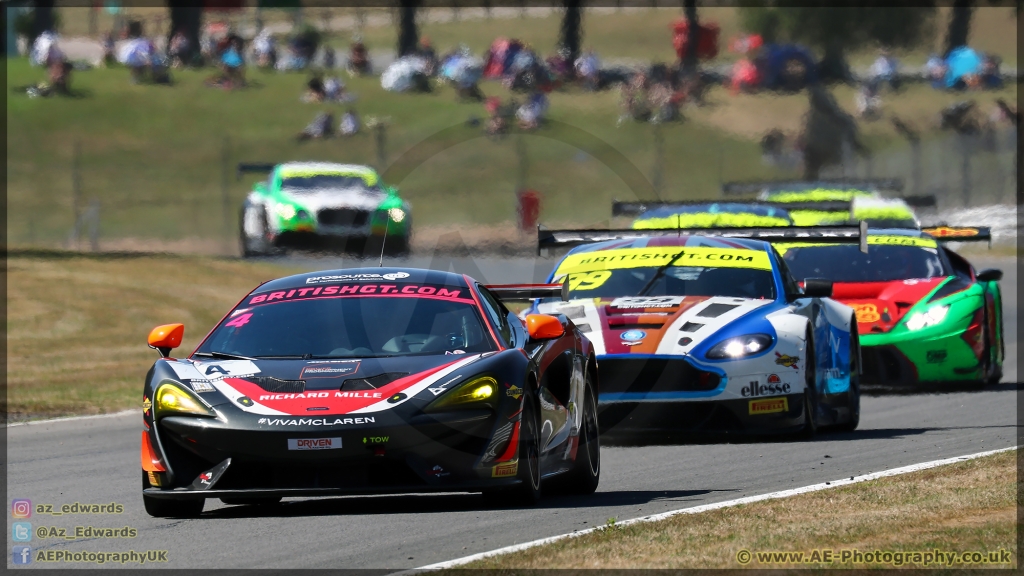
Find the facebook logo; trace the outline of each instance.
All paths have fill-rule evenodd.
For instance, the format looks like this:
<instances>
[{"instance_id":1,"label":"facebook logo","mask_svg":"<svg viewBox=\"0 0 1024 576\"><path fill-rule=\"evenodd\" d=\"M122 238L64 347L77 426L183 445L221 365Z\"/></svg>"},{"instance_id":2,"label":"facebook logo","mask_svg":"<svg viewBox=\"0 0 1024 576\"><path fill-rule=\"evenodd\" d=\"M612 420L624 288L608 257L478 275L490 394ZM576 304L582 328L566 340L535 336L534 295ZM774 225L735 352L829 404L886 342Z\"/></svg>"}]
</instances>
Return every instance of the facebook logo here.
<instances>
[{"instance_id":1,"label":"facebook logo","mask_svg":"<svg viewBox=\"0 0 1024 576\"><path fill-rule=\"evenodd\" d=\"M16 522L12 524L12 540L19 542L27 542L32 540L32 534L31 523L27 522Z\"/></svg>"},{"instance_id":2,"label":"facebook logo","mask_svg":"<svg viewBox=\"0 0 1024 576\"><path fill-rule=\"evenodd\" d=\"M12 563L16 565L26 565L32 563L32 555L31 557L32 549L28 546L12 546Z\"/></svg>"}]
</instances>

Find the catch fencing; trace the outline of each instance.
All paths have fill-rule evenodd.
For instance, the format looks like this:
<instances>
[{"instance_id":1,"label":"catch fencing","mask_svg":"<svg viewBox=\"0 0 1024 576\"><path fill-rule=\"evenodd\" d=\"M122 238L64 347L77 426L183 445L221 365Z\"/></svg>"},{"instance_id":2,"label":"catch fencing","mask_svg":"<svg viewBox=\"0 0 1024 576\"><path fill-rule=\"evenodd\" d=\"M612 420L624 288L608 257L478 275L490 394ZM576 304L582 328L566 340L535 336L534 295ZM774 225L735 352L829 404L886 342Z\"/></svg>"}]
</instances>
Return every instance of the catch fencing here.
<instances>
[{"instance_id":1,"label":"catch fencing","mask_svg":"<svg viewBox=\"0 0 1024 576\"><path fill-rule=\"evenodd\" d=\"M875 178L901 178L904 183L903 195L935 195L937 203L936 209L918 211L925 224L943 222L953 225L965 224L991 226L998 242L1012 241L1017 237L1019 206L1022 200L1017 179L1018 155L1018 133L1014 127L983 127L972 133L944 132L926 140L908 140L865 158L849 154L845 162L822 171L822 177Z\"/></svg>"}]
</instances>

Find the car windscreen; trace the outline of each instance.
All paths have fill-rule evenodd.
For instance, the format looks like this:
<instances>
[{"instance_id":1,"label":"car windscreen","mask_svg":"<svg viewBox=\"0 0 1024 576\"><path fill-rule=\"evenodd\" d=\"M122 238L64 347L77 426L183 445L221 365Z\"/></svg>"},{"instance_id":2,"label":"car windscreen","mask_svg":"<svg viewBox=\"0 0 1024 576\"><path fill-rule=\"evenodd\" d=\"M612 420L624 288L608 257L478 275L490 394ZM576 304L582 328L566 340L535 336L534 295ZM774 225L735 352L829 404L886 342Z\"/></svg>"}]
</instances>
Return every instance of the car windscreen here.
<instances>
[{"instance_id":1,"label":"car windscreen","mask_svg":"<svg viewBox=\"0 0 1024 576\"><path fill-rule=\"evenodd\" d=\"M485 352L497 349L466 288L377 284L349 285L353 293L338 294L347 286L303 287L299 289L266 293L248 298L220 324L198 350L196 354L227 354L256 358L280 357L317 358L362 358L410 355L435 355ZM374 294L359 294L358 290L374 290ZM449 296L459 292L461 297Z\"/></svg>"},{"instance_id":2,"label":"car windscreen","mask_svg":"<svg viewBox=\"0 0 1024 576\"><path fill-rule=\"evenodd\" d=\"M569 280L570 298L611 298L636 295L715 296L774 299L775 295L774 273L766 252L725 248L671 246L660 248L637 248L589 252L568 255L558 266L552 281L561 283L568 274Z\"/></svg>"},{"instance_id":3,"label":"car windscreen","mask_svg":"<svg viewBox=\"0 0 1024 576\"><path fill-rule=\"evenodd\" d=\"M344 189L355 188L373 191L380 189L376 186L368 186L363 178L359 176L332 174L319 174L317 175L291 176L282 179L282 188L297 192L309 192L322 189Z\"/></svg>"},{"instance_id":4,"label":"car windscreen","mask_svg":"<svg viewBox=\"0 0 1024 576\"><path fill-rule=\"evenodd\" d=\"M921 279L945 276L952 274L947 263L935 246L874 245L869 243L868 254L862 253L857 245L827 245L793 246L782 249L784 260L795 278L821 277L837 282L884 282L908 279Z\"/></svg>"}]
</instances>

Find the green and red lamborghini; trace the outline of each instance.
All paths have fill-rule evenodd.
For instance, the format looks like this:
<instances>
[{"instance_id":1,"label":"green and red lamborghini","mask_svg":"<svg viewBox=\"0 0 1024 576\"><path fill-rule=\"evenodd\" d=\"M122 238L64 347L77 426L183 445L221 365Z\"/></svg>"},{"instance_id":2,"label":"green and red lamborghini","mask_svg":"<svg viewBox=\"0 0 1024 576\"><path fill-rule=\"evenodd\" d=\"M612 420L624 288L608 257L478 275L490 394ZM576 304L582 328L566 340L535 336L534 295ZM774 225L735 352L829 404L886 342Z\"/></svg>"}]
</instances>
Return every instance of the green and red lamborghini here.
<instances>
[{"instance_id":1,"label":"green and red lamborghini","mask_svg":"<svg viewBox=\"0 0 1024 576\"><path fill-rule=\"evenodd\" d=\"M990 240L989 228L943 227L920 230L892 229L869 229L866 254L854 245L833 244L781 243L775 245L794 277L821 277L833 280L833 298L853 308L856 314L862 353L862 383L891 386L922 383L963 381L993 384L1001 379L1004 353L1000 281L1002 272L993 268L977 272L966 259L942 245L942 241L967 241Z\"/></svg>"}]
</instances>

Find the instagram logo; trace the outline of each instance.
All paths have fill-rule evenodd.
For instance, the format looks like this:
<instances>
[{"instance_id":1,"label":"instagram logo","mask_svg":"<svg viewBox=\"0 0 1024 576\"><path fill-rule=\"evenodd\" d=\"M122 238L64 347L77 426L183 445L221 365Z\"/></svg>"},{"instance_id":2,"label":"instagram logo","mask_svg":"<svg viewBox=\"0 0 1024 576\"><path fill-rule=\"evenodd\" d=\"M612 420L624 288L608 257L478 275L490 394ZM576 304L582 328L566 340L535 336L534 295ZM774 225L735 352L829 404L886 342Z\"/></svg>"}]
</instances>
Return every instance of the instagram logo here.
<instances>
[{"instance_id":1,"label":"instagram logo","mask_svg":"<svg viewBox=\"0 0 1024 576\"><path fill-rule=\"evenodd\" d=\"M31 518L32 507L30 499L14 499L12 502L12 517L17 518Z\"/></svg>"}]
</instances>

